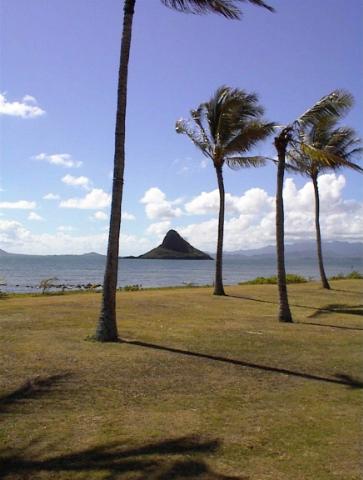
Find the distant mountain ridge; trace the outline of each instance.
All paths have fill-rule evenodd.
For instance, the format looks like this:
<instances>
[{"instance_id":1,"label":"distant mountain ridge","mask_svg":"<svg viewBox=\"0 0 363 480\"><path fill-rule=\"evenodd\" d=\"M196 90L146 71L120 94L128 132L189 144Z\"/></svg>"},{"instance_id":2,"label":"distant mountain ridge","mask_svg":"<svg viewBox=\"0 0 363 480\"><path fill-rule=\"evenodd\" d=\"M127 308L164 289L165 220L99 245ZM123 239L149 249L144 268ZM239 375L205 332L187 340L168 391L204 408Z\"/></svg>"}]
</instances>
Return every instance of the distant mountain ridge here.
<instances>
[{"instance_id":1,"label":"distant mountain ridge","mask_svg":"<svg viewBox=\"0 0 363 480\"><path fill-rule=\"evenodd\" d=\"M363 257L363 243L361 242L333 241L329 242L323 242L323 255L326 256L355 257ZM299 257L316 255L316 242L313 240L297 242L291 244L285 244L285 255L298 255ZM276 248L273 244L268 246L255 249L241 250L230 252L225 252L225 255L262 256L270 256L276 254Z\"/></svg>"},{"instance_id":2,"label":"distant mountain ridge","mask_svg":"<svg viewBox=\"0 0 363 480\"><path fill-rule=\"evenodd\" d=\"M330 242L323 242L323 255L328 258L337 256L342 257L355 258L357 257L363 259L363 242L332 241ZM287 256L295 255L301 257L316 257L316 243L312 240L307 241L303 241L285 245L285 252ZM224 255L229 257L236 256L256 256L260 257L269 256L275 256L276 247L272 245L256 249L241 250L229 252L224 252ZM104 257L104 255L94 252L89 252L82 254L36 255L31 256L46 256L51 257L58 256L99 257ZM22 256L29 256L26 254L10 253L0 248L0 257ZM131 258L147 258L146 255L161 247L168 251L169 242L167 241L149 252L139 257L128 257ZM211 258L209 255L194 248L195 252L199 252ZM188 245L193 248L189 243L182 239Z\"/></svg>"}]
</instances>

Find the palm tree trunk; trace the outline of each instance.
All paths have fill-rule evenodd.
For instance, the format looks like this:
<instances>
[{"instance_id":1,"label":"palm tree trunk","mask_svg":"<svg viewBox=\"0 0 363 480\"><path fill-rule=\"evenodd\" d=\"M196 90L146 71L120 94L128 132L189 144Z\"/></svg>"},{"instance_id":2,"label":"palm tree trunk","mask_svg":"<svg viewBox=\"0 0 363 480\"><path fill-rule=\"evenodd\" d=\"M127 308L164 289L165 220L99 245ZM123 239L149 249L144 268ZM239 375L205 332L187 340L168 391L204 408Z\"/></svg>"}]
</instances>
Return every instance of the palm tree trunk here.
<instances>
[{"instance_id":1,"label":"palm tree trunk","mask_svg":"<svg viewBox=\"0 0 363 480\"><path fill-rule=\"evenodd\" d=\"M285 167L286 150L289 138L290 129L284 129L279 136L275 138L275 145L278 155L277 180L276 207L276 236L277 258L278 287L279 297L279 314L278 318L280 322L285 322L289 323L293 322L289 305L286 283L285 257L284 250L284 216L283 193L283 186Z\"/></svg>"},{"instance_id":2,"label":"palm tree trunk","mask_svg":"<svg viewBox=\"0 0 363 480\"><path fill-rule=\"evenodd\" d=\"M222 171L222 167L215 167L217 176L219 192L220 199L220 203L218 225L218 231L217 246L216 259L215 280L214 291L214 295L218 295L222 296L225 295L223 284L222 273L222 266L223 246L224 226L225 204L225 194L223 178Z\"/></svg>"},{"instance_id":3,"label":"palm tree trunk","mask_svg":"<svg viewBox=\"0 0 363 480\"><path fill-rule=\"evenodd\" d=\"M128 65L132 31L132 24L134 12L135 0L125 0L124 6L123 30L122 34L119 71L115 138L114 168L113 177L112 197L107 255L103 287L103 293L101 310L95 337L99 341L118 341L118 336L116 318L116 293L118 268L119 242L121 219L121 211L124 177L125 151L125 128L126 112Z\"/></svg>"},{"instance_id":4,"label":"palm tree trunk","mask_svg":"<svg viewBox=\"0 0 363 480\"><path fill-rule=\"evenodd\" d=\"M330 286L327 279L324 268L323 262L322 247L320 225L320 201L319 196L317 175L313 175L312 178L314 188L315 200L315 221L316 231L317 251L320 274L321 279L323 288L330 289Z\"/></svg>"}]
</instances>

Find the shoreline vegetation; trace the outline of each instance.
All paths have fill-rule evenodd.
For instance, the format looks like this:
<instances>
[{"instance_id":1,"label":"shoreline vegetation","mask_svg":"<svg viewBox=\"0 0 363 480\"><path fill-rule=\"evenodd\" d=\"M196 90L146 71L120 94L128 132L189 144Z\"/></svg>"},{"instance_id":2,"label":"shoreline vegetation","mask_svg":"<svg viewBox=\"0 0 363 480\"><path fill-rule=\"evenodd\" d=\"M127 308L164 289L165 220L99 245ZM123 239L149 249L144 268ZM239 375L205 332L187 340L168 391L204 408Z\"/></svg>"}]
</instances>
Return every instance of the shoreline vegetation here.
<instances>
[{"instance_id":1,"label":"shoreline vegetation","mask_svg":"<svg viewBox=\"0 0 363 480\"><path fill-rule=\"evenodd\" d=\"M93 292L75 292L62 294L10 295L0 301L0 411L2 419L0 465L3 478L44 478L97 480L101 478L144 479L164 478L253 479L304 480L308 478L354 480L360 477L363 378L361 372L363 335L362 280L331 280L331 290L323 289L318 281L290 284L288 290L295 324L287 325L276 321L277 286L272 284L227 286L224 298L211 295L211 288L163 288L117 292L121 339L115 343L89 342L97 317L100 294Z\"/></svg>"},{"instance_id":2,"label":"shoreline vegetation","mask_svg":"<svg viewBox=\"0 0 363 480\"><path fill-rule=\"evenodd\" d=\"M2 291L1 288L7 285L4 283L0 284L0 297L9 296L21 296L58 295L80 293L102 293L102 284L81 284L73 285L50 283L58 279L45 279L38 285L29 285L28 288L36 288L43 291L35 292L12 292ZM141 284L132 284L117 288L117 292L151 291L156 290L167 290L193 288L212 288L213 284L197 284L190 282L186 282L182 285L176 285L153 287L146 287ZM226 284L226 286L245 285L277 285L277 276L273 275L269 277L258 276L253 279L233 284ZM306 277L296 274L286 273L286 284L313 283L319 282L317 278ZM346 274L341 273L329 277L329 281L350 280L363 280L363 273L354 270Z\"/></svg>"}]
</instances>

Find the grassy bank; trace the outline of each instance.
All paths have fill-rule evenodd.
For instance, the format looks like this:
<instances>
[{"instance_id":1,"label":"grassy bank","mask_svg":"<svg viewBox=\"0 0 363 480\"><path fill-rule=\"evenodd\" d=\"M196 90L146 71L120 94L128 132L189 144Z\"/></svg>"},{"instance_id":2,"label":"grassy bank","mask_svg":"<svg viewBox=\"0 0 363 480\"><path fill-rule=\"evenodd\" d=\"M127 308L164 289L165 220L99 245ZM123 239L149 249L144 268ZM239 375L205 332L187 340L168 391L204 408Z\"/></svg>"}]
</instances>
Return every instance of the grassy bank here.
<instances>
[{"instance_id":1,"label":"grassy bank","mask_svg":"<svg viewBox=\"0 0 363 480\"><path fill-rule=\"evenodd\" d=\"M316 282L288 286L295 324L287 326L276 321L276 285L242 285L227 288L228 297L212 297L210 288L154 290L118 293L119 332L125 341L118 344L100 344L84 339L94 331L101 296L96 293L49 296L13 296L0 300L0 442L1 446L0 479L116 479L139 480L190 479L311 480L358 480L361 476L361 439L363 309L361 280L332 281L333 290L324 292Z\"/></svg>"}]
</instances>

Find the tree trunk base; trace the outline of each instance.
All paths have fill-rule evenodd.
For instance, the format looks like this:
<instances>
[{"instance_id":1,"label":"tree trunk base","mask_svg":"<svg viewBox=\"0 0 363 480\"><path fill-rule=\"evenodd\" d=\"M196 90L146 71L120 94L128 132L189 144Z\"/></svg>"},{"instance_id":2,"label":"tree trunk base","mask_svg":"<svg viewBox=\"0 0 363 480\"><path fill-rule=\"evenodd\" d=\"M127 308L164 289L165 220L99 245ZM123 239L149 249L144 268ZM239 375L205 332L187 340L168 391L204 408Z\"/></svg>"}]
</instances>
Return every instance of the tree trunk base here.
<instances>
[{"instance_id":1,"label":"tree trunk base","mask_svg":"<svg viewBox=\"0 0 363 480\"><path fill-rule=\"evenodd\" d=\"M219 290L214 290L213 295L222 296L226 296L226 295L223 289L221 290L217 289Z\"/></svg>"},{"instance_id":2,"label":"tree trunk base","mask_svg":"<svg viewBox=\"0 0 363 480\"><path fill-rule=\"evenodd\" d=\"M279 322L284 323L293 323L293 320L290 312L289 314L283 315L280 314L279 317Z\"/></svg>"},{"instance_id":3,"label":"tree trunk base","mask_svg":"<svg viewBox=\"0 0 363 480\"><path fill-rule=\"evenodd\" d=\"M94 338L95 341L103 343L111 343L111 342L115 343L119 343L121 340L117 337L112 337L99 335L95 335Z\"/></svg>"}]
</instances>

